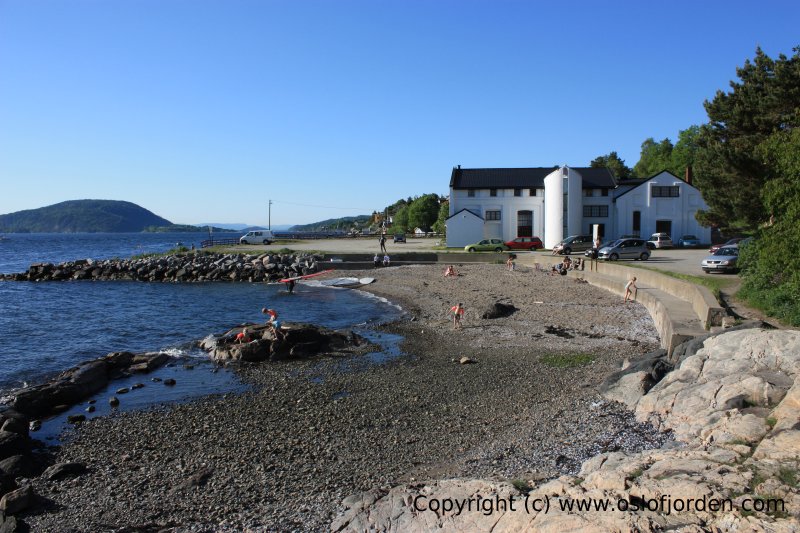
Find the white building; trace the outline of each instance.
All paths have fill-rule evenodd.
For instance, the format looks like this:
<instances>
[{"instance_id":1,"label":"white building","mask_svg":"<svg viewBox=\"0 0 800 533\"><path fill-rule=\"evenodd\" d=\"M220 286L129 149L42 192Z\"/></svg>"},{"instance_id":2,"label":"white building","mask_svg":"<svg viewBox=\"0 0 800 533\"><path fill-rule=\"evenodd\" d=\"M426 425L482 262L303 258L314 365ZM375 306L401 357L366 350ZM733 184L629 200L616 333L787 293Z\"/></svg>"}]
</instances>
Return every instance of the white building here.
<instances>
[{"instance_id":1,"label":"white building","mask_svg":"<svg viewBox=\"0 0 800 533\"><path fill-rule=\"evenodd\" d=\"M655 232L667 232L676 240L685 234L694 234L704 243L711 242L710 229L701 227L694 217L697 210L707 208L698 190L691 185L691 174L687 171L687 182L665 171L645 180L617 181L607 168L574 168L569 166L540 168L463 169L459 166L453 169L450 182L450 216L447 220L447 247L460 247L487 238L499 238L507 241L519 237L540 236L549 249L568 236L592 233L592 226L598 223L601 236L608 239L624 234L637 234L645 238Z\"/></svg>"}]
</instances>

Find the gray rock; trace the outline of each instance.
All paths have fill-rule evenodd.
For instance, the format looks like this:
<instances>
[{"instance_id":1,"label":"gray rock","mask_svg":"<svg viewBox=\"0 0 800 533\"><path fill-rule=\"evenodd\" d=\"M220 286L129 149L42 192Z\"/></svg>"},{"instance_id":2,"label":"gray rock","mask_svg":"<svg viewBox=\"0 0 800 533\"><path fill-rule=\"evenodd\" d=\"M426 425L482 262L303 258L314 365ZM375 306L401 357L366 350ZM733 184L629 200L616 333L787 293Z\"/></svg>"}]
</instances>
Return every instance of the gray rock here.
<instances>
[{"instance_id":1,"label":"gray rock","mask_svg":"<svg viewBox=\"0 0 800 533\"><path fill-rule=\"evenodd\" d=\"M59 480L68 477L75 477L84 474L88 470L85 464L77 462L69 462L65 463L61 463L53 465L46 469L42 476L51 481Z\"/></svg>"},{"instance_id":2,"label":"gray rock","mask_svg":"<svg viewBox=\"0 0 800 533\"><path fill-rule=\"evenodd\" d=\"M6 515L17 514L31 506L34 500L34 492L31 486L25 486L5 494L0 500L0 511L3 511Z\"/></svg>"},{"instance_id":3,"label":"gray rock","mask_svg":"<svg viewBox=\"0 0 800 533\"><path fill-rule=\"evenodd\" d=\"M37 465L34 462L28 455L15 455L0 461L0 472L1 472L12 478L22 477L27 478L33 477L38 471Z\"/></svg>"},{"instance_id":4,"label":"gray rock","mask_svg":"<svg viewBox=\"0 0 800 533\"><path fill-rule=\"evenodd\" d=\"M27 453L29 449L30 443L28 438L16 433L0 430L0 459L5 459L12 456Z\"/></svg>"}]
</instances>

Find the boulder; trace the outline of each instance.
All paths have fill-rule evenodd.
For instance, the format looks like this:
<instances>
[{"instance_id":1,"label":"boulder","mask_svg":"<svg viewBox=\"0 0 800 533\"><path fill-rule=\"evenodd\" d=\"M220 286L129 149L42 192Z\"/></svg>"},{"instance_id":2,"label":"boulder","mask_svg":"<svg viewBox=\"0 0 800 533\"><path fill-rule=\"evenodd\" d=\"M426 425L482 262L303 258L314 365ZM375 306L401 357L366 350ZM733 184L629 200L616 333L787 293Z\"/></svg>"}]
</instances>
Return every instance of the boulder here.
<instances>
[{"instance_id":1,"label":"boulder","mask_svg":"<svg viewBox=\"0 0 800 533\"><path fill-rule=\"evenodd\" d=\"M66 463L60 463L50 466L44 471L43 476L46 480L55 481L69 477L73 477L81 475L88 471L85 464L77 462L68 462Z\"/></svg>"},{"instance_id":2,"label":"boulder","mask_svg":"<svg viewBox=\"0 0 800 533\"><path fill-rule=\"evenodd\" d=\"M34 500L34 492L31 486L25 486L5 494L0 500L0 511L4 512L7 515L16 514L30 507Z\"/></svg>"},{"instance_id":3,"label":"boulder","mask_svg":"<svg viewBox=\"0 0 800 533\"><path fill-rule=\"evenodd\" d=\"M30 448L30 441L28 438L17 433L0 430L0 460L8 458L13 456L27 453Z\"/></svg>"},{"instance_id":4,"label":"boulder","mask_svg":"<svg viewBox=\"0 0 800 533\"><path fill-rule=\"evenodd\" d=\"M39 466L32 460L30 456L24 455L15 455L0 461L0 472L12 478L19 478L17 477L29 478L35 476L39 470Z\"/></svg>"},{"instance_id":5,"label":"boulder","mask_svg":"<svg viewBox=\"0 0 800 533\"><path fill-rule=\"evenodd\" d=\"M485 319L492 319L501 318L509 316L519 309L511 304L507 304L500 302L496 302L493 306L483 313L482 318Z\"/></svg>"},{"instance_id":6,"label":"boulder","mask_svg":"<svg viewBox=\"0 0 800 533\"><path fill-rule=\"evenodd\" d=\"M325 353L352 353L370 348L370 344L362 337L351 332L344 333L309 324L294 324L282 327L280 337L276 339L271 327L265 325L247 324L233 328L222 334L208 337L197 342L199 346L210 353L213 360L219 363L234 361L260 362L268 360L275 361L286 359L305 358ZM234 337L246 327L251 341L246 343L237 343Z\"/></svg>"}]
</instances>

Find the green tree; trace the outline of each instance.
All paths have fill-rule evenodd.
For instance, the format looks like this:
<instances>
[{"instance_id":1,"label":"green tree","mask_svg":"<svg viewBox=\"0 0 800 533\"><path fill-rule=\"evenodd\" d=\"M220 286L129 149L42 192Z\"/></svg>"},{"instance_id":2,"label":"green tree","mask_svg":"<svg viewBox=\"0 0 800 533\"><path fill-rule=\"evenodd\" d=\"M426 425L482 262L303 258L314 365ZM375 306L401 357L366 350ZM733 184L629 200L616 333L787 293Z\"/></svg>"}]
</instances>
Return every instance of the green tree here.
<instances>
[{"instance_id":1,"label":"green tree","mask_svg":"<svg viewBox=\"0 0 800 533\"><path fill-rule=\"evenodd\" d=\"M405 205L401 205L398 209L393 216L392 227L395 232L399 233L403 233L408 231L408 207Z\"/></svg>"},{"instance_id":2,"label":"green tree","mask_svg":"<svg viewBox=\"0 0 800 533\"><path fill-rule=\"evenodd\" d=\"M653 138L648 138L642 143L641 148L640 160L636 164L633 169L633 173L634 177L643 178L649 178L662 171L667 170L671 170L673 145L671 141L667 138L657 143Z\"/></svg>"},{"instance_id":3,"label":"green tree","mask_svg":"<svg viewBox=\"0 0 800 533\"><path fill-rule=\"evenodd\" d=\"M800 128L774 133L756 149L756 154L764 164L768 174L760 197L769 215L769 221L759 229L753 242L742 248L740 262L742 270L743 284L739 295L755 305L795 326L800 326L800 301L797 297L800 292L800 268L794 258L800 257L800 155Z\"/></svg>"},{"instance_id":4,"label":"green tree","mask_svg":"<svg viewBox=\"0 0 800 533\"><path fill-rule=\"evenodd\" d=\"M612 151L607 155L600 156L591 161L590 167L595 168L609 168L617 179L629 179L632 175L632 171L618 155L616 151Z\"/></svg>"},{"instance_id":5,"label":"green tree","mask_svg":"<svg viewBox=\"0 0 800 533\"><path fill-rule=\"evenodd\" d=\"M440 206L439 197L437 194L427 194L415 199L408 208L408 226L413 229L418 227L426 230L431 228L438 218Z\"/></svg>"},{"instance_id":6,"label":"green tree","mask_svg":"<svg viewBox=\"0 0 800 533\"><path fill-rule=\"evenodd\" d=\"M449 201L444 200L440 205L437 220L434 224L432 228L436 233L442 234L446 234L446 220L449 216Z\"/></svg>"},{"instance_id":7,"label":"green tree","mask_svg":"<svg viewBox=\"0 0 800 533\"><path fill-rule=\"evenodd\" d=\"M764 198L757 192L762 190L770 173L758 149L772 134L797 127L800 104L800 48L795 48L793 57L788 58L782 54L774 61L758 47L753 61L747 60L743 67L737 69L738 82L731 81L731 92L717 91L713 100L704 103L710 121L701 128L697 140L698 149L695 167L696 185L701 191L709 209L698 214L698 219L705 224L728 228L736 226L753 229L768 219L769 213L764 204Z\"/></svg>"},{"instance_id":8,"label":"green tree","mask_svg":"<svg viewBox=\"0 0 800 533\"><path fill-rule=\"evenodd\" d=\"M697 140L700 133L700 126L694 125L687 129L679 132L678 140L672 149L671 158L670 171L678 177L683 177L687 167L694 167L698 148Z\"/></svg>"}]
</instances>

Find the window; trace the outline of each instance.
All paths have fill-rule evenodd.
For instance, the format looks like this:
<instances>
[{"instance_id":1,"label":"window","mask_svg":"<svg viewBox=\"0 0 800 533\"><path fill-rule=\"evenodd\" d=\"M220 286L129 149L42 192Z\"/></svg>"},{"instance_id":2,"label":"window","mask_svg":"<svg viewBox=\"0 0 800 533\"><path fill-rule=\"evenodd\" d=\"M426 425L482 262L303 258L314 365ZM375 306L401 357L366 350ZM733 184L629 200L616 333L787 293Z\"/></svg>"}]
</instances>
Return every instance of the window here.
<instances>
[{"instance_id":1,"label":"window","mask_svg":"<svg viewBox=\"0 0 800 533\"><path fill-rule=\"evenodd\" d=\"M608 188L605 188L601 189L601 195L605 197L607 197L609 194L609 190Z\"/></svg>"},{"instance_id":2,"label":"window","mask_svg":"<svg viewBox=\"0 0 800 533\"><path fill-rule=\"evenodd\" d=\"M490 196L492 197L496 197L497 195L497 189L493 188L494 189L490 189Z\"/></svg>"},{"instance_id":3,"label":"window","mask_svg":"<svg viewBox=\"0 0 800 533\"><path fill-rule=\"evenodd\" d=\"M597 205L593 206L583 206L583 217L608 217L608 206L604 205Z\"/></svg>"},{"instance_id":4,"label":"window","mask_svg":"<svg viewBox=\"0 0 800 533\"><path fill-rule=\"evenodd\" d=\"M638 233L641 231L641 211L634 211L633 213L632 228L633 232Z\"/></svg>"},{"instance_id":5,"label":"window","mask_svg":"<svg viewBox=\"0 0 800 533\"><path fill-rule=\"evenodd\" d=\"M515 188L514 191L514 196L517 197L521 197L522 195L522 189L518 188Z\"/></svg>"},{"instance_id":6,"label":"window","mask_svg":"<svg viewBox=\"0 0 800 533\"><path fill-rule=\"evenodd\" d=\"M473 189L469 189L468 192L468 197L475 197L475 190Z\"/></svg>"},{"instance_id":7,"label":"window","mask_svg":"<svg viewBox=\"0 0 800 533\"><path fill-rule=\"evenodd\" d=\"M583 196L585 197L589 197L593 196L593 189L585 188L583 190Z\"/></svg>"},{"instance_id":8,"label":"window","mask_svg":"<svg viewBox=\"0 0 800 533\"><path fill-rule=\"evenodd\" d=\"M532 188L528 190L529 196L536 196L537 194L537 190L533 188Z\"/></svg>"},{"instance_id":9,"label":"window","mask_svg":"<svg viewBox=\"0 0 800 533\"><path fill-rule=\"evenodd\" d=\"M651 193L652 197L679 197L679 186L659 186L653 185L651 188Z\"/></svg>"},{"instance_id":10,"label":"window","mask_svg":"<svg viewBox=\"0 0 800 533\"><path fill-rule=\"evenodd\" d=\"M486 213L485 220L490 221L497 221L501 220L501 211L499 210L490 210L492 211L487 210Z\"/></svg>"}]
</instances>

